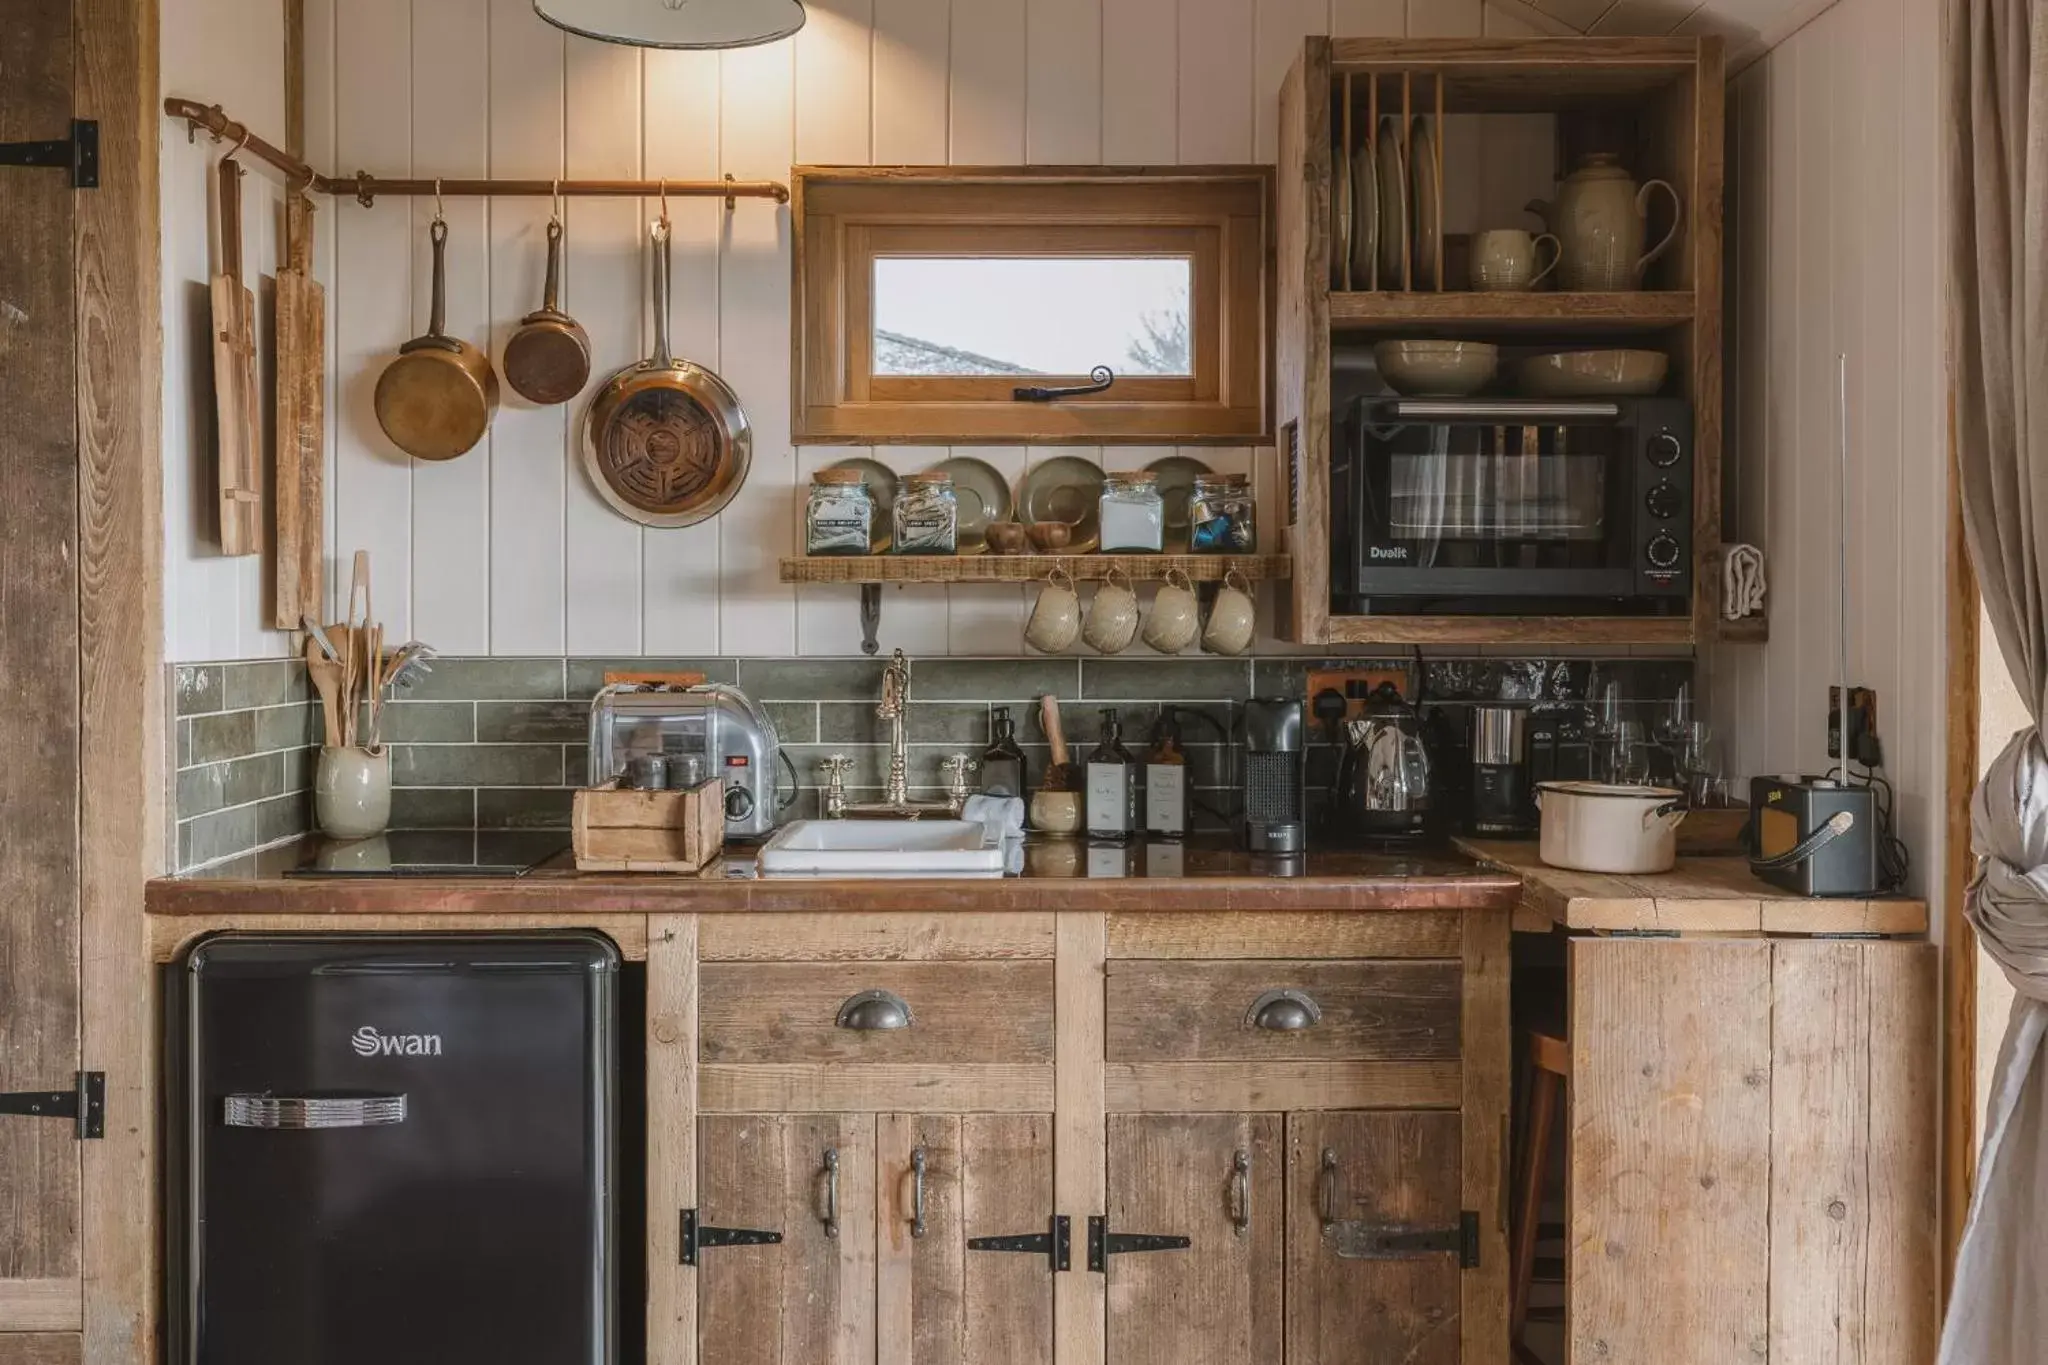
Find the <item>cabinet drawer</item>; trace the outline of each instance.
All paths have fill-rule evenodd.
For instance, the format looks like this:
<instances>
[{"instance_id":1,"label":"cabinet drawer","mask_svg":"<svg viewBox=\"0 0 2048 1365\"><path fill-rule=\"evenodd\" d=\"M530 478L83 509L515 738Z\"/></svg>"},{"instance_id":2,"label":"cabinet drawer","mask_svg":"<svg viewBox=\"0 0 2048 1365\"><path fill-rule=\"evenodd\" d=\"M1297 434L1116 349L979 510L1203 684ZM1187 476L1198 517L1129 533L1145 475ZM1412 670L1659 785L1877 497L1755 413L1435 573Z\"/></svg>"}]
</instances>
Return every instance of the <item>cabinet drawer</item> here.
<instances>
[{"instance_id":1,"label":"cabinet drawer","mask_svg":"<svg viewBox=\"0 0 2048 1365\"><path fill-rule=\"evenodd\" d=\"M1300 1059L1447 1059L1459 1056L1460 964L1454 961L1194 961L1128 960L1107 963L1106 1056L1111 1061L1210 1061Z\"/></svg>"},{"instance_id":2,"label":"cabinet drawer","mask_svg":"<svg viewBox=\"0 0 2048 1365\"><path fill-rule=\"evenodd\" d=\"M1053 1059L1053 965L1044 961L1001 962L705 963L700 968L699 1034L701 1059L708 1063L1050 1063ZM889 1027L898 1009L908 1014L908 1025Z\"/></svg>"}]
</instances>

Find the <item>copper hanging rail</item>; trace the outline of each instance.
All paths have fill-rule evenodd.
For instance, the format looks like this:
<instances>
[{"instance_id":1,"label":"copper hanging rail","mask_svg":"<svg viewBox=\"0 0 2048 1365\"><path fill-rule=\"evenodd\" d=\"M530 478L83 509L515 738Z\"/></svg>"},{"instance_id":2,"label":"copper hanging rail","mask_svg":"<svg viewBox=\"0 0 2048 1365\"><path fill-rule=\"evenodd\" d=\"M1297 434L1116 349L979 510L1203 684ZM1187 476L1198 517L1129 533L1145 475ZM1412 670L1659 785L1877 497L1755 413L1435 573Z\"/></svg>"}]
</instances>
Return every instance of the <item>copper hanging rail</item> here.
<instances>
[{"instance_id":1,"label":"copper hanging rail","mask_svg":"<svg viewBox=\"0 0 2048 1365\"><path fill-rule=\"evenodd\" d=\"M311 166L252 133L247 126L228 117L220 105L207 106L186 98L170 97L163 102L167 115L187 121L188 137L203 129L217 140L235 141L238 152L260 159L280 171L292 185L336 196L348 195L369 207L377 196L499 196L722 197L731 209L738 198L762 198L785 204L790 194L785 184L772 181L741 181L728 176L721 180L604 180L379 178L360 171L350 178L319 175Z\"/></svg>"}]
</instances>

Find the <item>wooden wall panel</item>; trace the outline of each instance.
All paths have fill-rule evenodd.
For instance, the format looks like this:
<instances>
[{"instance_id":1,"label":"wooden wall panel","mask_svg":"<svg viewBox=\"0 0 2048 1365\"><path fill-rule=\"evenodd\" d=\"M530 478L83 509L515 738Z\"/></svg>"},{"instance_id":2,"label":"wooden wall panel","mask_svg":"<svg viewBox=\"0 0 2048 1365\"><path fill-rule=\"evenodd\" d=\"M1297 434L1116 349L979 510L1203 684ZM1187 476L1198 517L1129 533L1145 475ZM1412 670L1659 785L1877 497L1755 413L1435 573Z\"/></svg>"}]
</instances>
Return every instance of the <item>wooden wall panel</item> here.
<instances>
[{"instance_id":1,"label":"wooden wall panel","mask_svg":"<svg viewBox=\"0 0 2048 1365\"><path fill-rule=\"evenodd\" d=\"M1069 165L1096 164L1103 160L1102 0L1040 0L1025 7L1026 134L1024 159L1031 164Z\"/></svg>"},{"instance_id":2,"label":"wooden wall panel","mask_svg":"<svg viewBox=\"0 0 2048 1365\"><path fill-rule=\"evenodd\" d=\"M79 712L79 333L74 294L80 244L74 240L77 193L58 171L8 170L0 212L0 295L8 321L0 329L0 430L7 432L9 486L0 504L0 675L9 680L9 705L0 712L0 806L7 819L0 845L0 1091L64 1089L80 1066L78 773ZM8 1282L42 1282L70 1296L73 1322L25 1321L19 1327L74 1327L80 1260L80 1145L65 1122L0 1117L0 1305L9 1304ZM3 0L0 21L12 54L0 91L0 139L50 138L67 128L74 111L74 5L35 0Z\"/></svg>"},{"instance_id":3,"label":"wooden wall panel","mask_svg":"<svg viewBox=\"0 0 2048 1365\"><path fill-rule=\"evenodd\" d=\"M1736 775L1825 769L1827 691L1839 670L1837 355L1847 353L1849 366L1848 651L1852 682L1877 688L1888 773L1900 790L1899 831L1912 852L1915 893L1928 889L1925 870L1941 866L1940 792L1945 675L1942 608L1946 489L1937 204L1910 189L1911 168L1937 162L1937 24L1934 9L1897 0L1843 0L1740 74L1729 90L1725 538L1760 544L1769 563L1771 638L1768 644L1720 645L1704 652L1703 687L1708 712L1728 749L1723 764Z\"/></svg>"}]
</instances>

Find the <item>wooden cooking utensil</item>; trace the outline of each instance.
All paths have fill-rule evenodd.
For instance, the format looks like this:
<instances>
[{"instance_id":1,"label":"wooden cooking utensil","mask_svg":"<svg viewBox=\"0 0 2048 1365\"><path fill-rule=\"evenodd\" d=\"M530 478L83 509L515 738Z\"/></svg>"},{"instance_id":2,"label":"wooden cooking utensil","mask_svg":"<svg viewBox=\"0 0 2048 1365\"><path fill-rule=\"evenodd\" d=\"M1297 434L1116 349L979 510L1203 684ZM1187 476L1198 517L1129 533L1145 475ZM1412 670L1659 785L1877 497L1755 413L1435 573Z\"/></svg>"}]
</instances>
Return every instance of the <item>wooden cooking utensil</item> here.
<instances>
[{"instance_id":1,"label":"wooden cooking utensil","mask_svg":"<svg viewBox=\"0 0 2048 1365\"><path fill-rule=\"evenodd\" d=\"M322 707L325 746L330 748L341 747L343 737L340 722L341 666L327 657L317 642L308 638L305 651L309 677L320 699Z\"/></svg>"},{"instance_id":2,"label":"wooden cooking utensil","mask_svg":"<svg viewBox=\"0 0 2048 1365\"><path fill-rule=\"evenodd\" d=\"M213 365L217 424L217 487L221 552L229 557L261 553L263 545L261 442L255 369L255 299L242 280L241 176L246 172L230 152L217 166L222 270L210 280Z\"/></svg>"},{"instance_id":3,"label":"wooden cooking utensil","mask_svg":"<svg viewBox=\"0 0 2048 1365\"><path fill-rule=\"evenodd\" d=\"M590 379L591 346L585 329L558 306L561 245L564 230L559 218L551 217L547 227L548 254L542 307L527 315L504 347L503 362L506 382L517 394L542 406L563 403L574 397Z\"/></svg>"},{"instance_id":4,"label":"wooden cooking utensil","mask_svg":"<svg viewBox=\"0 0 2048 1365\"><path fill-rule=\"evenodd\" d=\"M1050 744L1050 760L1041 786L1048 791L1073 790L1076 786L1076 777L1063 733L1058 700L1054 695L1046 694L1040 699L1041 723Z\"/></svg>"},{"instance_id":5,"label":"wooden cooking utensil","mask_svg":"<svg viewBox=\"0 0 2048 1365\"><path fill-rule=\"evenodd\" d=\"M448 231L446 222L437 215L429 230L434 254L429 332L404 344L379 377L373 403L380 427L400 450L420 459L441 460L456 458L474 447L487 431L498 404L498 382L488 354L469 343L445 334L445 247Z\"/></svg>"},{"instance_id":6,"label":"wooden cooking utensil","mask_svg":"<svg viewBox=\"0 0 2048 1365\"><path fill-rule=\"evenodd\" d=\"M302 191L287 198L285 224L285 265L277 272L275 284L275 461L274 475L276 534L274 627L295 629L302 618L320 612L323 598L324 529L324 290L312 274L313 204Z\"/></svg>"}]
</instances>

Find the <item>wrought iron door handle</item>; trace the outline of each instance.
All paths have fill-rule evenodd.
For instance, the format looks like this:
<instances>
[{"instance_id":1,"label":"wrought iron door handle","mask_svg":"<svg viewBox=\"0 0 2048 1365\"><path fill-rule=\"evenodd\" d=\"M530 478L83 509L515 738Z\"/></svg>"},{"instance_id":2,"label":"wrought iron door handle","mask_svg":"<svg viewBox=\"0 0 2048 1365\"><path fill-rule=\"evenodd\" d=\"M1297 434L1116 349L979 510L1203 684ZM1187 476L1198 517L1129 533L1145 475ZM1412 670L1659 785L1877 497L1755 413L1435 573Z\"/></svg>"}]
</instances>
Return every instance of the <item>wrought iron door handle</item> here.
<instances>
[{"instance_id":1,"label":"wrought iron door handle","mask_svg":"<svg viewBox=\"0 0 2048 1365\"><path fill-rule=\"evenodd\" d=\"M826 1148L822 1173L825 1193L825 1202L822 1218L826 1237L837 1238L840 1232L838 1207L839 1203L839 1178L840 1160L837 1148Z\"/></svg>"},{"instance_id":2,"label":"wrought iron door handle","mask_svg":"<svg viewBox=\"0 0 2048 1365\"><path fill-rule=\"evenodd\" d=\"M1248 1231L1251 1219L1250 1156L1246 1150L1238 1149L1234 1154L1232 1166L1232 1184L1234 1200L1230 1216L1237 1235L1242 1236Z\"/></svg>"},{"instance_id":3,"label":"wrought iron door handle","mask_svg":"<svg viewBox=\"0 0 2048 1365\"><path fill-rule=\"evenodd\" d=\"M914 1149L911 1157L912 1197L911 1233L914 1238L921 1238L926 1234L925 1201L925 1183L927 1164L926 1148L920 1146Z\"/></svg>"}]
</instances>

